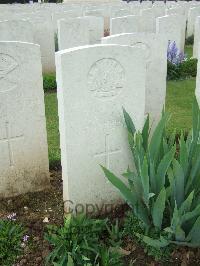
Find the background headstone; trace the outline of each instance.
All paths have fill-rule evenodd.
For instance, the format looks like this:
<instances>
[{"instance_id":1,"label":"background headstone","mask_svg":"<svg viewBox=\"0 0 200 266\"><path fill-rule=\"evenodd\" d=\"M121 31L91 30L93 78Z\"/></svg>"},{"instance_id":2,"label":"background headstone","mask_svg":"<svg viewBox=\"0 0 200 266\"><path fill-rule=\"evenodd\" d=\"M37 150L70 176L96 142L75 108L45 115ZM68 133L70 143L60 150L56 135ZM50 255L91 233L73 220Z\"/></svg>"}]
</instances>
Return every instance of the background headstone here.
<instances>
[{"instance_id":1,"label":"background headstone","mask_svg":"<svg viewBox=\"0 0 200 266\"><path fill-rule=\"evenodd\" d=\"M172 42L175 41L177 46L180 51L184 52L185 41L185 37L186 21L184 16L180 15L176 14L178 15L167 15L162 17L158 17L156 20L156 33L159 34L164 34L168 40Z\"/></svg>"},{"instance_id":2,"label":"background headstone","mask_svg":"<svg viewBox=\"0 0 200 266\"><path fill-rule=\"evenodd\" d=\"M43 73L54 73L55 71L55 49L56 35L54 35L53 25L51 20L49 16L45 16L45 18L43 17L28 18L31 23L33 28L34 39L34 43L39 44L40 46L42 67Z\"/></svg>"},{"instance_id":3,"label":"background headstone","mask_svg":"<svg viewBox=\"0 0 200 266\"><path fill-rule=\"evenodd\" d=\"M83 19L87 22L89 29L89 38L90 44L97 44L101 43L101 39L104 35L104 18L102 17L88 16L84 16Z\"/></svg>"},{"instance_id":4,"label":"background headstone","mask_svg":"<svg viewBox=\"0 0 200 266\"><path fill-rule=\"evenodd\" d=\"M33 30L31 23L29 21L25 20L8 20L4 21L0 21L0 41L16 41L27 42L34 43Z\"/></svg>"},{"instance_id":5,"label":"background headstone","mask_svg":"<svg viewBox=\"0 0 200 266\"><path fill-rule=\"evenodd\" d=\"M199 49L200 41L200 16L196 18L194 33L194 37L193 52L193 56L194 58L198 58Z\"/></svg>"},{"instance_id":6,"label":"background headstone","mask_svg":"<svg viewBox=\"0 0 200 266\"><path fill-rule=\"evenodd\" d=\"M114 18L111 19L111 24L110 29L111 35L123 33L128 33L139 32L140 30L140 21L141 17L139 16L129 15L131 16L127 16Z\"/></svg>"},{"instance_id":7,"label":"background headstone","mask_svg":"<svg viewBox=\"0 0 200 266\"><path fill-rule=\"evenodd\" d=\"M149 113L151 122L153 126L157 124L160 119L163 108L165 105L166 88L167 68L167 56L166 58L167 50L167 41L164 35L160 35L149 33L135 33L131 34L125 34L113 35L102 39L102 44L112 44L129 45L133 47L141 47L144 51L146 63L146 87L145 110L145 114Z\"/></svg>"},{"instance_id":8,"label":"background headstone","mask_svg":"<svg viewBox=\"0 0 200 266\"><path fill-rule=\"evenodd\" d=\"M59 20L58 23L58 44L59 50L61 50L65 49L79 46L88 45L90 40L89 39L89 29L88 22L83 18L73 18L75 19Z\"/></svg>"}]
</instances>

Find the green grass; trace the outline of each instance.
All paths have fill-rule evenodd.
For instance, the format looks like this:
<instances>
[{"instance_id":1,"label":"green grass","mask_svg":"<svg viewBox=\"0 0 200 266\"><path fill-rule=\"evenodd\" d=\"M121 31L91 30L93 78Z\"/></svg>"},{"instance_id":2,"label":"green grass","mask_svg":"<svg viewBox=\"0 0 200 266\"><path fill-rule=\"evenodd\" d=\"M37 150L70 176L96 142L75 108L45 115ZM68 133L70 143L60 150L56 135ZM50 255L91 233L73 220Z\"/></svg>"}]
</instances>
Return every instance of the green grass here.
<instances>
[{"instance_id":1,"label":"green grass","mask_svg":"<svg viewBox=\"0 0 200 266\"><path fill-rule=\"evenodd\" d=\"M58 122L57 101L56 93L51 93L49 94L45 94L45 105L46 113L47 133L48 141L49 155L49 159L50 167L54 167L56 165L60 163L60 159L59 136Z\"/></svg>"},{"instance_id":2,"label":"green grass","mask_svg":"<svg viewBox=\"0 0 200 266\"><path fill-rule=\"evenodd\" d=\"M193 55L193 46L192 45L188 45L186 46L185 47L185 53L186 53L188 58L191 58Z\"/></svg>"},{"instance_id":3,"label":"green grass","mask_svg":"<svg viewBox=\"0 0 200 266\"><path fill-rule=\"evenodd\" d=\"M44 92L51 92L56 90L57 89L56 78L55 74L54 73L52 74L44 74L43 77L43 84Z\"/></svg>"},{"instance_id":4,"label":"green grass","mask_svg":"<svg viewBox=\"0 0 200 266\"><path fill-rule=\"evenodd\" d=\"M192 120L192 103L194 95L195 83L195 79L187 79L189 80L177 81L169 81L167 84L166 107L166 111L170 112L172 116L168 126L168 131L169 133L173 132L176 127L178 133L182 130L186 132L190 131ZM52 167L56 165L60 162L59 133L58 126L57 101L56 93L45 94L46 115L47 123L48 142L49 150L49 156L50 166Z\"/></svg>"},{"instance_id":5,"label":"green grass","mask_svg":"<svg viewBox=\"0 0 200 266\"><path fill-rule=\"evenodd\" d=\"M175 81L169 81L167 84L166 108L166 112L167 111L172 114L168 127L168 132L170 133L174 131L175 128L179 132L182 130L186 132L190 130L192 123L192 105L194 94L195 87L196 83L195 79L187 79L189 80Z\"/></svg>"}]
</instances>

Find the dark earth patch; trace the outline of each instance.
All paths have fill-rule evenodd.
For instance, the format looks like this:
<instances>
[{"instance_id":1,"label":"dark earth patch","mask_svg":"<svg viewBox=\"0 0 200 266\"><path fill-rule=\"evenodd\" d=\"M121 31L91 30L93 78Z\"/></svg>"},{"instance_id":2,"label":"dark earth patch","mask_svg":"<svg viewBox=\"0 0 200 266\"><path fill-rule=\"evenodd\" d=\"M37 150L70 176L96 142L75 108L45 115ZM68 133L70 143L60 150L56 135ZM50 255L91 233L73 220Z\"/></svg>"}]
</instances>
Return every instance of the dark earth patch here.
<instances>
[{"instance_id":1,"label":"dark earth patch","mask_svg":"<svg viewBox=\"0 0 200 266\"><path fill-rule=\"evenodd\" d=\"M47 224L63 225L63 216L62 185L61 170L51 170L51 184L49 189L41 192L33 193L29 193L12 198L6 199L1 199L0 204L0 218L5 217L9 214L16 213L18 222L22 223L27 229L27 234L30 236L29 241L29 245L24 250L24 254L14 266L23 266L27 265L34 266L40 266L44 265L46 257L51 249L48 243L44 238L45 228ZM125 252L124 261L124 266L135 265L139 266L146 265L150 266L167 265L177 265L184 266L189 265L193 266L200 265L200 249L191 249L182 247L175 250L171 255L170 261L161 263L155 261L152 257L147 255L142 247L132 240L131 237L126 237L123 241L123 251ZM129 209L127 205L123 205L118 207L110 213L99 218L107 218L113 222L116 218L119 219L120 225L123 226L125 214ZM43 221L48 219L48 223Z\"/></svg>"}]
</instances>

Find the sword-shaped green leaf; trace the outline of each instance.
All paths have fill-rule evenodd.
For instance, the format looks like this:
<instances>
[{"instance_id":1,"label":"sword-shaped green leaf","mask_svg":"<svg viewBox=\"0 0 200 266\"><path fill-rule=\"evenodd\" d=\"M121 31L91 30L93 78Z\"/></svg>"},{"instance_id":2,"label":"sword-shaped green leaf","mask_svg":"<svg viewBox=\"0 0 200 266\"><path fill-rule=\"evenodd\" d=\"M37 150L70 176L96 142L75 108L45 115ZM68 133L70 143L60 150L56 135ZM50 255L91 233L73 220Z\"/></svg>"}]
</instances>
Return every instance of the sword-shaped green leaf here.
<instances>
[{"instance_id":1,"label":"sword-shaped green leaf","mask_svg":"<svg viewBox=\"0 0 200 266\"><path fill-rule=\"evenodd\" d=\"M186 193L190 192L191 191L191 187L195 187L194 181L196 176L198 176L200 171L200 145L198 144L196 144L195 153L192 159L191 171L187 174L189 174L189 176L187 180L186 187Z\"/></svg>"},{"instance_id":2,"label":"sword-shaped green leaf","mask_svg":"<svg viewBox=\"0 0 200 266\"><path fill-rule=\"evenodd\" d=\"M157 126L154 132L149 145L149 155L150 159L156 163L160 148L161 143L164 130L167 120L168 122L169 116L168 114L164 114Z\"/></svg>"},{"instance_id":3,"label":"sword-shaped green leaf","mask_svg":"<svg viewBox=\"0 0 200 266\"><path fill-rule=\"evenodd\" d=\"M142 132L143 144L143 146L145 151L147 151L148 146L149 132L149 115L148 113Z\"/></svg>"},{"instance_id":4,"label":"sword-shaped green leaf","mask_svg":"<svg viewBox=\"0 0 200 266\"><path fill-rule=\"evenodd\" d=\"M158 166L158 168L156 176L156 183L157 191L155 192L159 193L162 188L165 184L165 179L167 171L170 166L175 154L176 148L177 147L173 146L170 151L166 154L165 155L162 159Z\"/></svg>"},{"instance_id":5,"label":"sword-shaped green leaf","mask_svg":"<svg viewBox=\"0 0 200 266\"><path fill-rule=\"evenodd\" d=\"M137 201L137 198L135 196L125 184L117 177L111 172L107 169L105 167L101 166L103 170L105 175L110 182L120 191L123 197L133 208L136 203Z\"/></svg>"},{"instance_id":6,"label":"sword-shaped green leaf","mask_svg":"<svg viewBox=\"0 0 200 266\"><path fill-rule=\"evenodd\" d=\"M150 183L151 191L154 193L156 193L156 187L157 187L156 183L156 179L155 166L153 162L151 161L149 161L149 173Z\"/></svg>"},{"instance_id":7,"label":"sword-shaped green leaf","mask_svg":"<svg viewBox=\"0 0 200 266\"><path fill-rule=\"evenodd\" d=\"M175 237L176 241L181 241L181 242L185 241L185 233L181 227L180 224L178 224L175 229Z\"/></svg>"},{"instance_id":8,"label":"sword-shaped green leaf","mask_svg":"<svg viewBox=\"0 0 200 266\"><path fill-rule=\"evenodd\" d=\"M181 165L184 172L184 176L185 175L187 174L188 166L188 152L187 148L186 143L184 140L183 134L182 133L180 139L179 143L180 147L179 155L180 161L180 165Z\"/></svg>"},{"instance_id":9,"label":"sword-shaped green leaf","mask_svg":"<svg viewBox=\"0 0 200 266\"><path fill-rule=\"evenodd\" d=\"M190 212L190 210L192 203L194 195L194 191L192 191L187 198L182 204L179 210L180 215L184 215L185 213Z\"/></svg>"},{"instance_id":10,"label":"sword-shaped green leaf","mask_svg":"<svg viewBox=\"0 0 200 266\"><path fill-rule=\"evenodd\" d=\"M136 215L144 224L146 228L146 229L150 229L149 228L151 224L149 217L149 213L146 207L142 201L137 201L136 206L135 204L135 208L134 210Z\"/></svg>"},{"instance_id":11,"label":"sword-shaped green leaf","mask_svg":"<svg viewBox=\"0 0 200 266\"><path fill-rule=\"evenodd\" d=\"M146 156L143 161L143 163L141 171L141 179L143 190L143 195L144 201L147 206L149 205L149 182L148 167Z\"/></svg>"},{"instance_id":12,"label":"sword-shaped green leaf","mask_svg":"<svg viewBox=\"0 0 200 266\"><path fill-rule=\"evenodd\" d=\"M193 226L186 239L186 240L191 242L191 243L200 245L200 216L199 216Z\"/></svg>"},{"instance_id":13,"label":"sword-shaped green leaf","mask_svg":"<svg viewBox=\"0 0 200 266\"><path fill-rule=\"evenodd\" d=\"M160 229L161 229L163 219L163 215L165 208L166 195L166 191L164 187L163 188L160 192L154 204L152 212L152 215L154 226Z\"/></svg>"},{"instance_id":14,"label":"sword-shaped green leaf","mask_svg":"<svg viewBox=\"0 0 200 266\"><path fill-rule=\"evenodd\" d=\"M133 135L135 134L136 130L136 129L133 122L131 118L124 108L123 107L123 112L124 118L127 128L130 134L131 133Z\"/></svg>"},{"instance_id":15,"label":"sword-shaped green leaf","mask_svg":"<svg viewBox=\"0 0 200 266\"><path fill-rule=\"evenodd\" d=\"M175 196L178 208L180 207L184 200L185 190L184 192L185 188L184 183L185 185L184 178L184 173L182 168L178 161L175 159L174 158L173 165L173 169L175 180Z\"/></svg>"},{"instance_id":16,"label":"sword-shaped green leaf","mask_svg":"<svg viewBox=\"0 0 200 266\"><path fill-rule=\"evenodd\" d=\"M200 203L193 211L185 213L181 218L181 223L186 223L186 222L199 216L200 216Z\"/></svg>"}]
</instances>

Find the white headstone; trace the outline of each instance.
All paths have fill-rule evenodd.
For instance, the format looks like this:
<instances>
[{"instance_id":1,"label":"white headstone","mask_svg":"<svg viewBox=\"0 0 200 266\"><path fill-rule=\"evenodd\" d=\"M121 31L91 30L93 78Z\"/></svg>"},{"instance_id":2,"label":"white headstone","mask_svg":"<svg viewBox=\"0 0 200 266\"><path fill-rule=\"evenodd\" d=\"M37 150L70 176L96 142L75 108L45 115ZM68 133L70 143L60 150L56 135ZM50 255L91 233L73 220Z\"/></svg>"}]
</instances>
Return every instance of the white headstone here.
<instances>
[{"instance_id":1,"label":"white headstone","mask_svg":"<svg viewBox=\"0 0 200 266\"><path fill-rule=\"evenodd\" d=\"M178 15L167 15L162 17L158 17L156 20L156 32L160 34L164 34L168 40L173 41L171 42L175 41L177 46L179 50L184 51L185 41L185 37L186 21L184 16L180 15L176 14Z\"/></svg>"},{"instance_id":2,"label":"white headstone","mask_svg":"<svg viewBox=\"0 0 200 266\"><path fill-rule=\"evenodd\" d=\"M152 2L150 1L143 1L141 4L142 8L145 8L143 9L147 8L151 8L152 6Z\"/></svg>"},{"instance_id":3,"label":"white headstone","mask_svg":"<svg viewBox=\"0 0 200 266\"><path fill-rule=\"evenodd\" d=\"M0 21L0 41L15 41L28 42L32 43L34 42L33 33L33 29L31 24L26 20L7 20L5 21Z\"/></svg>"},{"instance_id":4,"label":"white headstone","mask_svg":"<svg viewBox=\"0 0 200 266\"><path fill-rule=\"evenodd\" d=\"M158 35L149 33L135 33L131 34L125 34L113 35L109 37L102 38L102 44L112 44L129 45L133 47L140 47L144 49L145 56L147 68L146 71L146 93L145 108L145 112L150 114L150 118L153 126L157 124L161 116L162 111L165 104L166 88L167 66L167 40L162 35Z\"/></svg>"},{"instance_id":5,"label":"white headstone","mask_svg":"<svg viewBox=\"0 0 200 266\"><path fill-rule=\"evenodd\" d=\"M53 26L52 21L51 21L49 16L44 17L40 17L30 18L29 20L31 23L33 28L34 38L34 43L38 44L40 45L42 66L43 73L55 73L55 38Z\"/></svg>"},{"instance_id":6,"label":"white headstone","mask_svg":"<svg viewBox=\"0 0 200 266\"><path fill-rule=\"evenodd\" d=\"M58 12L54 12L52 15L52 19L55 32L57 32L57 24L58 20L63 19L67 19L75 17L77 17L79 16L75 14L77 13L70 13L66 11L60 11Z\"/></svg>"},{"instance_id":7,"label":"white headstone","mask_svg":"<svg viewBox=\"0 0 200 266\"><path fill-rule=\"evenodd\" d=\"M200 37L200 16L196 18L194 33L194 38L193 53L193 57L195 58L199 58L198 52L199 53Z\"/></svg>"},{"instance_id":8,"label":"white headstone","mask_svg":"<svg viewBox=\"0 0 200 266\"><path fill-rule=\"evenodd\" d=\"M200 16L200 6L198 7L191 7L189 10L188 15L187 30L187 37L192 36L194 33L194 28L195 22L197 17Z\"/></svg>"},{"instance_id":9,"label":"white headstone","mask_svg":"<svg viewBox=\"0 0 200 266\"><path fill-rule=\"evenodd\" d=\"M89 30L89 34L90 44L97 44L101 43L101 39L104 35L104 18L102 17L88 16L83 17L83 18L88 24Z\"/></svg>"},{"instance_id":10,"label":"white headstone","mask_svg":"<svg viewBox=\"0 0 200 266\"><path fill-rule=\"evenodd\" d=\"M186 16L185 7L178 6L178 7L171 8L166 10L166 15L170 15L175 14L183 15L185 17Z\"/></svg>"},{"instance_id":11,"label":"white headstone","mask_svg":"<svg viewBox=\"0 0 200 266\"><path fill-rule=\"evenodd\" d=\"M147 8L149 9L143 9L140 11L141 17L141 31L146 32L152 32L150 33L156 32L156 16L152 8Z\"/></svg>"},{"instance_id":12,"label":"white headstone","mask_svg":"<svg viewBox=\"0 0 200 266\"><path fill-rule=\"evenodd\" d=\"M128 4L131 4L130 8L131 6L131 15L139 15L140 13L140 9L141 11L142 7L139 3L139 5L135 5L133 2Z\"/></svg>"},{"instance_id":13,"label":"white headstone","mask_svg":"<svg viewBox=\"0 0 200 266\"><path fill-rule=\"evenodd\" d=\"M160 17L165 15L166 11L165 6L161 6L157 7L153 6L152 8L154 11L156 17Z\"/></svg>"},{"instance_id":14,"label":"white headstone","mask_svg":"<svg viewBox=\"0 0 200 266\"><path fill-rule=\"evenodd\" d=\"M90 39L89 38L89 29L88 22L83 18L73 18L75 19L59 20L58 23L58 44L59 50L81 46L89 44Z\"/></svg>"},{"instance_id":15,"label":"white headstone","mask_svg":"<svg viewBox=\"0 0 200 266\"><path fill-rule=\"evenodd\" d=\"M23 193L37 191L46 188L49 184L48 159L47 142L44 103L44 96L42 84L42 71L40 53L40 49L38 45L28 43L14 42L0 42L0 104L1 108L0 123L0 196L5 197L17 195Z\"/></svg>"},{"instance_id":16,"label":"white headstone","mask_svg":"<svg viewBox=\"0 0 200 266\"><path fill-rule=\"evenodd\" d=\"M141 17L139 16L129 15L131 16L127 16L114 18L111 19L111 24L110 29L111 35L123 33L128 33L139 32L140 30L140 21Z\"/></svg>"},{"instance_id":17,"label":"white headstone","mask_svg":"<svg viewBox=\"0 0 200 266\"><path fill-rule=\"evenodd\" d=\"M117 10L111 11L111 17L114 17L112 18L117 17L127 16L131 15L131 11L127 9L121 9Z\"/></svg>"},{"instance_id":18,"label":"white headstone","mask_svg":"<svg viewBox=\"0 0 200 266\"><path fill-rule=\"evenodd\" d=\"M106 13L106 10L102 9L96 9L98 10L93 10L85 11L84 15L87 16L102 17L104 20L104 31L109 31L110 27L110 13L108 16L108 10Z\"/></svg>"},{"instance_id":19,"label":"white headstone","mask_svg":"<svg viewBox=\"0 0 200 266\"><path fill-rule=\"evenodd\" d=\"M96 204L100 205L109 203L116 203L120 198L119 194L106 179L100 167L100 163L113 171L118 175L122 173L129 165L132 169L132 162L128 145L127 136L127 132L123 123L122 106L124 107L133 119L137 129L141 129L144 121L145 103L145 80L146 74L144 57L144 53L142 49L116 45L94 45L60 51L56 56L57 81L58 85L59 122L61 141L61 156L63 176L63 189L64 201L71 200L74 205L81 203L85 206L87 204Z\"/></svg>"}]
</instances>

